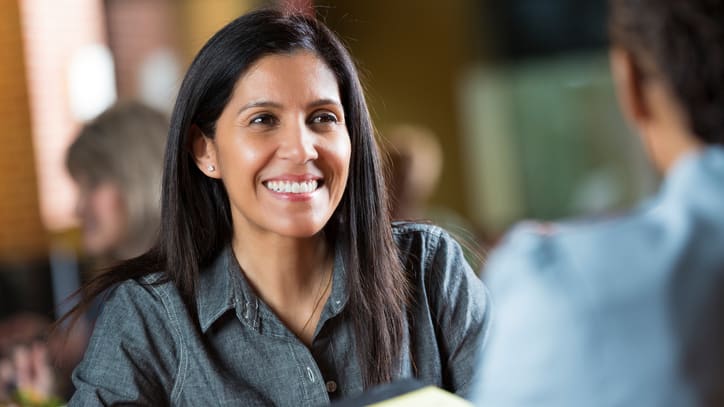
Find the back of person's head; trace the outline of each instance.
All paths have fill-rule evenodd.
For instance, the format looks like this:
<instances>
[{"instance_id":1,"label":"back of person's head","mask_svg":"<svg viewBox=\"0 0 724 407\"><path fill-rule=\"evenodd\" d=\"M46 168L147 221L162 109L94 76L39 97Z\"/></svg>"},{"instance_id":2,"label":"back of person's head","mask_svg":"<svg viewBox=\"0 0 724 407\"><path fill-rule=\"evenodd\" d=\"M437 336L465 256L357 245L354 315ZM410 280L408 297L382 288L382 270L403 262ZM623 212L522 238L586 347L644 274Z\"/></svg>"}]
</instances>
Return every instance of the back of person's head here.
<instances>
[{"instance_id":1,"label":"back of person's head","mask_svg":"<svg viewBox=\"0 0 724 407\"><path fill-rule=\"evenodd\" d=\"M724 2L719 0L610 0L609 28L612 45L622 47L634 55L636 66L641 76L662 79L669 87L687 116L692 133L702 142L708 144L724 144L724 63Z\"/></svg>"},{"instance_id":2,"label":"back of person's head","mask_svg":"<svg viewBox=\"0 0 724 407\"><path fill-rule=\"evenodd\" d=\"M85 125L67 152L66 165L71 175L82 191L79 200L92 200L90 194L104 184L117 189L121 202L121 208L116 208L120 219L125 222L124 228L117 239L95 244L91 254L108 256L118 259L139 255L150 247L156 235L160 219L160 199L163 156L168 130L168 121L164 114L137 102L129 101L116 104ZM101 231L91 230L103 228L101 219L90 220L82 217L81 221L97 223L84 229L84 233L100 235ZM93 205L88 202L79 205ZM115 210L109 207L106 211ZM86 246L93 245L87 242Z\"/></svg>"}]
</instances>

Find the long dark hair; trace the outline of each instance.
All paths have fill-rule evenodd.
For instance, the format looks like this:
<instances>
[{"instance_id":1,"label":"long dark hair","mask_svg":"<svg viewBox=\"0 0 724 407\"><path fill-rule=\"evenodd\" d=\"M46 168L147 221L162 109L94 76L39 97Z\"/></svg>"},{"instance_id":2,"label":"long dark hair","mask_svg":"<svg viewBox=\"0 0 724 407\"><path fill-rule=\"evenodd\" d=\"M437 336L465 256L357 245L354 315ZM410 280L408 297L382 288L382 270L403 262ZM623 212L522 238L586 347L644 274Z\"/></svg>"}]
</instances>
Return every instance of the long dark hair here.
<instances>
[{"instance_id":1,"label":"long dark hair","mask_svg":"<svg viewBox=\"0 0 724 407\"><path fill-rule=\"evenodd\" d=\"M237 18L219 31L205 44L192 63L182 83L172 116L164 166L162 197L162 220L158 242L148 253L123 263L85 285L83 301L77 310L83 309L96 296L119 282L160 271L180 292L191 313L195 308L195 292L200 269L214 259L232 239L232 229L229 199L221 182L206 176L197 168L190 150L190 129L196 125L206 136L214 137L216 121L229 100L236 82L249 67L263 56L303 50L312 51L322 59L336 75L351 145L349 176L344 194L339 206L325 228L325 235L335 244L340 245L345 256L349 296L345 314L354 324L356 345L365 384L369 386L391 380L398 368L405 324L405 306L409 291L409 282L402 267L392 235L380 158L369 113L355 66L347 50L336 36L320 22L311 17L272 10L260 10Z\"/></svg>"},{"instance_id":2,"label":"long dark hair","mask_svg":"<svg viewBox=\"0 0 724 407\"><path fill-rule=\"evenodd\" d=\"M640 74L660 76L668 84L690 120L691 129L700 141L709 144L724 144L724 117L721 110L724 105L724 3L720 0L610 0L609 30L612 43L630 51L633 55Z\"/></svg>"}]
</instances>

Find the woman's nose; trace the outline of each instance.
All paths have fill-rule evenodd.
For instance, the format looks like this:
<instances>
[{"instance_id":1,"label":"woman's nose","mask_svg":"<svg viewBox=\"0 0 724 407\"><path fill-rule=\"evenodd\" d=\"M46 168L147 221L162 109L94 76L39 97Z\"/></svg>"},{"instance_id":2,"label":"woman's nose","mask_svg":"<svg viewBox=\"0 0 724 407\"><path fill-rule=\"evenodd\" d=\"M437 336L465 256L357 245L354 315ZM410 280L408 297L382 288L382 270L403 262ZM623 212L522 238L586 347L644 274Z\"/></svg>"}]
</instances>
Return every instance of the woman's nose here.
<instances>
[{"instance_id":1,"label":"woman's nose","mask_svg":"<svg viewBox=\"0 0 724 407\"><path fill-rule=\"evenodd\" d=\"M318 159L318 153L316 147L316 135L304 124L295 124L289 126L283 130L282 138L278 152L281 158L289 160L301 164Z\"/></svg>"}]
</instances>

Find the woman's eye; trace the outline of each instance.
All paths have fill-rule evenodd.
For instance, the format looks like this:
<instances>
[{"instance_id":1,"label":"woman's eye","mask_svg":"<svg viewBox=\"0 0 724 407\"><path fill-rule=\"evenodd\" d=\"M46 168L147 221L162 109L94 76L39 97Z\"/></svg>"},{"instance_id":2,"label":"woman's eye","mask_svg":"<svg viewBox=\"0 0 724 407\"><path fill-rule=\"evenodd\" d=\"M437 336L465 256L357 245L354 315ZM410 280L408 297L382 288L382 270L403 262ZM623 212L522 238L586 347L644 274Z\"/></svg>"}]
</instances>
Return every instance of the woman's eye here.
<instances>
[{"instance_id":1,"label":"woman's eye","mask_svg":"<svg viewBox=\"0 0 724 407\"><path fill-rule=\"evenodd\" d=\"M274 116L267 114L262 114L256 116L251 119L250 124L253 125L272 125L276 124L276 119Z\"/></svg>"},{"instance_id":2,"label":"woman's eye","mask_svg":"<svg viewBox=\"0 0 724 407\"><path fill-rule=\"evenodd\" d=\"M315 124L319 124L336 123L338 122L337 116L331 113L322 113L312 117L311 123Z\"/></svg>"}]
</instances>

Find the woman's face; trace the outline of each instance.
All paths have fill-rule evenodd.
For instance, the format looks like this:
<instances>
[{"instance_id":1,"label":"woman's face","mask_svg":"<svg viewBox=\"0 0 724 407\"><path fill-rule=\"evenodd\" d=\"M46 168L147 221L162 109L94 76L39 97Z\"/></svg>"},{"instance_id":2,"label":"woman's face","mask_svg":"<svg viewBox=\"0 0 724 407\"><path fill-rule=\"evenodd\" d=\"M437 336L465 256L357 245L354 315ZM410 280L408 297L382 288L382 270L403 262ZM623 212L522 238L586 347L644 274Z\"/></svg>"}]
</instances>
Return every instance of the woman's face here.
<instances>
[{"instance_id":1,"label":"woman's face","mask_svg":"<svg viewBox=\"0 0 724 407\"><path fill-rule=\"evenodd\" d=\"M222 179L230 200L235 234L268 233L297 238L313 236L322 230L340 202L347 182L351 148L337 81L334 74L321 59L311 52L299 51L290 54L270 55L259 59L237 82L230 100L216 123L215 138L197 137L193 148L200 169L209 176Z\"/></svg>"},{"instance_id":2,"label":"woman's face","mask_svg":"<svg viewBox=\"0 0 724 407\"><path fill-rule=\"evenodd\" d=\"M78 181L79 193L76 205L76 214L81 221L83 245L87 253L94 256L106 255L117 249L122 243L126 233L128 215L121 188L109 181L92 184L82 179Z\"/></svg>"}]
</instances>

